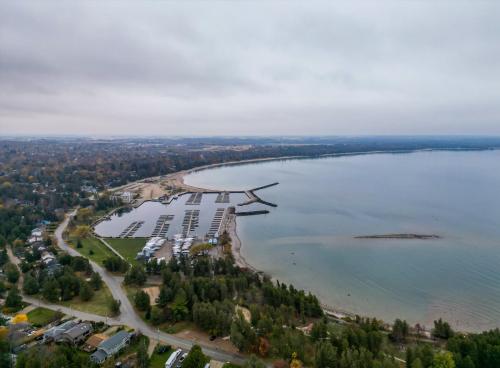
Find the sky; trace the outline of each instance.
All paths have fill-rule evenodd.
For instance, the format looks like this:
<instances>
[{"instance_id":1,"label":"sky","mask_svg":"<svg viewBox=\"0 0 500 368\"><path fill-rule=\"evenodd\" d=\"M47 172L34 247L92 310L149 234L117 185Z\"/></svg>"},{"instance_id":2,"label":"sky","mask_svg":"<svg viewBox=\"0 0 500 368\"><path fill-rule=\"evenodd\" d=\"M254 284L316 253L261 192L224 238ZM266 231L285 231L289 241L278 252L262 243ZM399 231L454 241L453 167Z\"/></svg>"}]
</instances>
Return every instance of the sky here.
<instances>
[{"instance_id":1,"label":"sky","mask_svg":"<svg viewBox=\"0 0 500 368\"><path fill-rule=\"evenodd\" d=\"M293 2L289 1L165 1L131 2L122 1L40 2L0 0L0 135L130 135L145 136L265 135L469 134L500 135L500 2L454 1Z\"/></svg>"}]
</instances>

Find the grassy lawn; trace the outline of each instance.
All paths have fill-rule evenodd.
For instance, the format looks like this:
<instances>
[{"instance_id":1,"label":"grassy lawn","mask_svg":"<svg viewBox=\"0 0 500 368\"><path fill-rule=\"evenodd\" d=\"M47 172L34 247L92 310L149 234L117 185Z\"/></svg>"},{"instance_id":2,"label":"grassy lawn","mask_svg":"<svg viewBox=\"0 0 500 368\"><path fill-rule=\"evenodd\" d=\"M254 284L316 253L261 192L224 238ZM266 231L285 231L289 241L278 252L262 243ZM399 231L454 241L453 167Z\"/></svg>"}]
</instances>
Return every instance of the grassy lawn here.
<instances>
[{"instance_id":1,"label":"grassy lawn","mask_svg":"<svg viewBox=\"0 0 500 368\"><path fill-rule=\"evenodd\" d=\"M137 254L144 246L147 240L146 238L105 238L104 240L108 242L112 247L126 259L133 264L137 262L135 258Z\"/></svg>"},{"instance_id":2,"label":"grassy lawn","mask_svg":"<svg viewBox=\"0 0 500 368\"><path fill-rule=\"evenodd\" d=\"M173 352L173 350L167 350L167 351L161 354L153 353L150 360L150 368L164 368L166 362L168 358Z\"/></svg>"},{"instance_id":3,"label":"grassy lawn","mask_svg":"<svg viewBox=\"0 0 500 368\"><path fill-rule=\"evenodd\" d=\"M96 238L87 238L81 240L82 248L76 248L76 243L77 243L76 239L70 239L69 243L71 247L75 248L79 253L88 258L101 265L103 260L109 257L114 255L109 249Z\"/></svg>"},{"instance_id":4,"label":"grassy lawn","mask_svg":"<svg viewBox=\"0 0 500 368\"><path fill-rule=\"evenodd\" d=\"M64 301L59 304L79 311L105 316L110 314L108 306L112 296L109 290L103 282L102 288L94 293L92 299L86 302L81 301L79 297L73 299L69 301Z\"/></svg>"},{"instance_id":5,"label":"grassy lawn","mask_svg":"<svg viewBox=\"0 0 500 368\"><path fill-rule=\"evenodd\" d=\"M62 314L58 312L47 309L42 307L38 307L27 314L29 322L36 326L44 326L48 324L56 319L58 315L62 316Z\"/></svg>"}]
</instances>

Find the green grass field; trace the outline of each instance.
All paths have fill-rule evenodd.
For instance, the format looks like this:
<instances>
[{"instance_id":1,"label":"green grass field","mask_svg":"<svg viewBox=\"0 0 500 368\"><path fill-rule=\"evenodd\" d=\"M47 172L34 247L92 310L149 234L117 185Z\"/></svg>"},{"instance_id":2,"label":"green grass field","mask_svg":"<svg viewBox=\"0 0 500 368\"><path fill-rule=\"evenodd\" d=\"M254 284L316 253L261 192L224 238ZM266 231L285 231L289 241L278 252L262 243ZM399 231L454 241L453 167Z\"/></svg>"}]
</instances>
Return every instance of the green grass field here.
<instances>
[{"instance_id":1,"label":"green grass field","mask_svg":"<svg viewBox=\"0 0 500 368\"><path fill-rule=\"evenodd\" d=\"M173 353L173 350L169 350L161 354L153 353L150 360L150 368L163 368L165 365L165 363L170 355Z\"/></svg>"},{"instance_id":2,"label":"green grass field","mask_svg":"<svg viewBox=\"0 0 500 368\"><path fill-rule=\"evenodd\" d=\"M70 239L69 244L85 257L90 259L99 264L102 265L103 260L109 257L115 255L109 249L96 238L89 237L81 240L82 248L77 248L76 246L77 242L76 239Z\"/></svg>"},{"instance_id":3,"label":"green grass field","mask_svg":"<svg viewBox=\"0 0 500 368\"><path fill-rule=\"evenodd\" d=\"M58 313L61 317L64 316L60 313L42 307L38 307L27 314L29 322L36 326L40 326L38 327L44 326L51 322L55 320Z\"/></svg>"},{"instance_id":4,"label":"green grass field","mask_svg":"<svg viewBox=\"0 0 500 368\"><path fill-rule=\"evenodd\" d=\"M77 297L69 301L65 301L60 303L62 305L77 310L84 312L106 316L110 314L108 306L112 296L109 290L105 284L103 284L102 288L94 293L92 299L86 302L81 301L79 297Z\"/></svg>"},{"instance_id":5,"label":"green grass field","mask_svg":"<svg viewBox=\"0 0 500 368\"><path fill-rule=\"evenodd\" d=\"M135 259L137 254L144 246L147 240L146 238L105 238L104 240L106 241L119 253L128 261L133 264L137 262Z\"/></svg>"}]
</instances>

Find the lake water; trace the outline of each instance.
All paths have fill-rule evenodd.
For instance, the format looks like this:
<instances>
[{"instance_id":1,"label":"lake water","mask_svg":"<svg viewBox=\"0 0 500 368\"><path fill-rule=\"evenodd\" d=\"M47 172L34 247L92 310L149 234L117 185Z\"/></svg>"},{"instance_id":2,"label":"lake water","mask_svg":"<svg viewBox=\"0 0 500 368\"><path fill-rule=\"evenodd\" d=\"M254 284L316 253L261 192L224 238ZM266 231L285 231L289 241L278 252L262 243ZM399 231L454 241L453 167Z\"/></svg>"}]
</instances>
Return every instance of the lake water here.
<instances>
[{"instance_id":1,"label":"lake water","mask_svg":"<svg viewBox=\"0 0 500 368\"><path fill-rule=\"evenodd\" d=\"M205 193L199 197L199 203L194 204L189 202L191 194L180 195L179 197L167 205L159 202L149 201L144 203L140 206L124 213L117 213L111 216L109 220L103 221L96 225L94 230L99 236L106 237L119 237L133 222L142 222L141 226L129 237L148 237L161 235L172 239L175 234L181 234L193 236L197 235L202 240L208 232L209 233L212 226L220 224L220 220L214 224L214 220L217 210L223 210L230 206L235 206L239 203L246 201L248 197L243 193L230 193L225 202L218 201L218 194L212 193ZM196 217L197 225L190 233L184 233L186 221L190 216L185 212L194 210L199 212ZM162 216L171 216L165 223L169 226L164 228L166 230L164 234L155 233L155 229Z\"/></svg>"},{"instance_id":2,"label":"lake water","mask_svg":"<svg viewBox=\"0 0 500 368\"><path fill-rule=\"evenodd\" d=\"M477 152L420 152L405 154L376 154L316 159L278 161L221 167L194 173L186 177L186 183L197 186L221 189L246 189L278 181L280 185L258 192L263 199L278 204L268 215L238 218L238 232L243 243L242 254L250 264L280 280L314 292L325 303L338 308L391 321L398 317L431 326L434 319L442 317L457 327L466 330L481 330L500 326L500 151ZM437 234L443 238L435 240L354 239L355 236L390 233L410 233Z\"/></svg>"}]
</instances>

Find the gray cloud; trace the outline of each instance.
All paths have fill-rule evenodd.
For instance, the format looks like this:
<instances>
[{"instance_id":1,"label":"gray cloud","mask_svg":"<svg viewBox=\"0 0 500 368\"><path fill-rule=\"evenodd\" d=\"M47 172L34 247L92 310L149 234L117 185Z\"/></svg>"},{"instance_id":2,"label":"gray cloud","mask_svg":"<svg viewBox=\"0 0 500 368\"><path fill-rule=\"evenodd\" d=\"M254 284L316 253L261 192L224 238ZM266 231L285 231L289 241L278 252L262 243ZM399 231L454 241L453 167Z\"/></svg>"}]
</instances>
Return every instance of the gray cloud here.
<instances>
[{"instance_id":1,"label":"gray cloud","mask_svg":"<svg viewBox=\"0 0 500 368\"><path fill-rule=\"evenodd\" d=\"M142 135L273 134L407 134L417 133L500 134L500 4L492 2L392 2L355 3L305 2L110 2L2 2L0 6L0 134L138 134Z\"/></svg>"}]
</instances>

